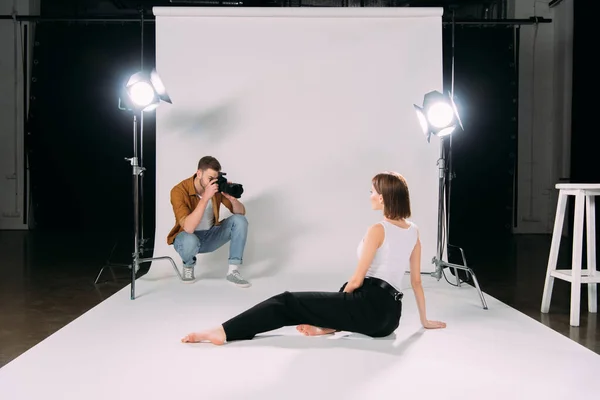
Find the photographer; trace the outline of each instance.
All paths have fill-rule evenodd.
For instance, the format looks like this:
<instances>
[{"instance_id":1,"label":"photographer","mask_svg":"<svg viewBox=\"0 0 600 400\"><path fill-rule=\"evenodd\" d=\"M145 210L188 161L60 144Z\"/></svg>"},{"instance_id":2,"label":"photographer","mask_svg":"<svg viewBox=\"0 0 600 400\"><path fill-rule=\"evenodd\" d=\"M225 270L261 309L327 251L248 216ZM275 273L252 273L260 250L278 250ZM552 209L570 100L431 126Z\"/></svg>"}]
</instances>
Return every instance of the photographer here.
<instances>
[{"instance_id":1,"label":"photographer","mask_svg":"<svg viewBox=\"0 0 600 400\"><path fill-rule=\"evenodd\" d=\"M241 276L237 268L242 264L244 248L246 243L248 223L245 214L245 207L236 197L240 197L243 190L241 185L228 182L223 176L220 163L215 157L205 156L199 160L197 172L193 176L182 181L171 189L170 196L175 218L175 225L168 235L167 240L168 245L173 244L175 249L182 259L183 263L183 282L195 282L194 270L197 254L213 252L231 240L229 255L229 270L225 280L239 287L251 287L250 283ZM219 213L221 204L225 205L233 215L223 220L219 221Z\"/></svg>"}]
</instances>

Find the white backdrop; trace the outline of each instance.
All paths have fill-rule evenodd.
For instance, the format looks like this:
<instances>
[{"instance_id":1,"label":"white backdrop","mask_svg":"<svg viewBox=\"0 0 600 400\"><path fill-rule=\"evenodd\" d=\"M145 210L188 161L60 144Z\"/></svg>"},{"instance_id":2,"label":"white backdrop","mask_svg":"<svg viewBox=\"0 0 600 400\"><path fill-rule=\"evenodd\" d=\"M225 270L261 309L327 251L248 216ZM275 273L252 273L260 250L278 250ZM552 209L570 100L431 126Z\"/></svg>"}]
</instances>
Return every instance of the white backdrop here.
<instances>
[{"instance_id":1,"label":"white backdrop","mask_svg":"<svg viewBox=\"0 0 600 400\"><path fill-rule=\"evenodd\" d=\"M369 196L371 177L382 170L396 170L405 176L410 186L414 221L420 228L423 245L422 269L431 272L436 246L439 141L435 138L428 144L421 132L412 104L421 103L425 92L442 89L442 9L433 8L170 8L154 7L156 18L156 65L174 104L162 104L157 111L156 232L155 256L171 255L180 267L182 261L165 239L174 222L169 193L172 187L195 172L198 160L206 154L217 157L230 180L245 185L241 201L246 205L249 231L242 273L249 277L295 274L315 275L334 274L342 281L351 275L357 263L356 247L369 226L382 218L381 212L371 210ZM211 276L225 276L229 243L216 252L198 257L197 274L212 270ZM174 275L168 262L154 262L149 275Z\"/></svg>"}]
</instances>

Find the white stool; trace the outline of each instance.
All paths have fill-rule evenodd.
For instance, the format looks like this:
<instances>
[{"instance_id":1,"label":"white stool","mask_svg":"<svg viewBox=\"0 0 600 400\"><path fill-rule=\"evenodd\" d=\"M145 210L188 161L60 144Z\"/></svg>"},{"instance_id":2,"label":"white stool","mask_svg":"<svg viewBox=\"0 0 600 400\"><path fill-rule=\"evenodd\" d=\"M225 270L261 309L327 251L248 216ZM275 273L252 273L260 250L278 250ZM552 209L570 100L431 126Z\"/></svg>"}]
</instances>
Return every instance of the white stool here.
<instances>
[{"instance_id":1,"label":"white stool","mask_svg":"<svg viewBox=\"0 0 600 400\"><path fill-rule=\"evenodd\" d=\"M600 184L582 184L570 183L555 185L559 192L558 202L543 294L541 309L541 313L548 313L550 305L554 279L556 278L571 282L570 326L579 326L580 316L580 306L581 284L588 284L588 312L597 313L597 283L600 283L600 274L596 269L595 241L596 237L595 230L595 196L600 195ZM568 196L575 196L575 204L572 261L571 269L556 269L563 226ZM586 215L587 241L587 269L582 270L582 256L584 217L584 210Z\"/></svg>"}]
</instances>

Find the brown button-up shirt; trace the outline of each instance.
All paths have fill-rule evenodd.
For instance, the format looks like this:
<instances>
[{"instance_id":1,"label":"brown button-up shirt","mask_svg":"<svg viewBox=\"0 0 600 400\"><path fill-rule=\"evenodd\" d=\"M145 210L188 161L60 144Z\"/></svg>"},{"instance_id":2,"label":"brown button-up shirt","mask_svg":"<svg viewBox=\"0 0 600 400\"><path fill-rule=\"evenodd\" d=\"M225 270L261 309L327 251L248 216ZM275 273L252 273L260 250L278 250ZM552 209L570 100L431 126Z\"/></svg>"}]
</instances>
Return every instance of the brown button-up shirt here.
<instances>
[{"instance_id":1,"label":"brown button-up shirt","mask_svg":"<svg viewBox=\"0 0 600 400\"><path fill-rule=\"evenodd\" d=\"M179 222L193 212L200 200L194 186L194 181L196 173L193 176L182 181L172 188L170 195L170 199L174 214L175 222L174 226L169 233L167 237L167 242L169 245L173 244L175 238L183 229ZM216 226L220 225L219 214L220 204L224 204L233 214L233 208L231 202L220 193L216 193L212 198L212 203Z\"/></svg>"}]
</instances>

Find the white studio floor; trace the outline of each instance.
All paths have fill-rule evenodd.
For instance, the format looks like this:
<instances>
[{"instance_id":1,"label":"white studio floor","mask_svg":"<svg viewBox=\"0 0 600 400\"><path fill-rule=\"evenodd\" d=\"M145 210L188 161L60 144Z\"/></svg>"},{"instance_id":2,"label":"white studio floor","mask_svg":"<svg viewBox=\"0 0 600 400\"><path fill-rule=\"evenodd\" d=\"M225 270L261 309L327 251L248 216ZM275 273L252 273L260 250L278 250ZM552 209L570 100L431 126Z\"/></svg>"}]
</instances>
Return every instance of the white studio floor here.
<instances>
[{"instance_id":1,"label":"white studio floor","mask_svg":"<svg viewBox=\"0 0 600 400\"><path fill-rule=\"evenodd\" d=\"M132 302L128 286L0 369L0 398L4 400L159 399L374 399L392 396L401 399L586 399L598 396L597 380L600 369L600 356L486 294L489 310L483 310L476 290L467 284L459 289L428 277L423 278L430 319L442 319L449 325L445 330L425 331L421 328L412 291L405 290L403 318L394 338L376 339L343 334L325 337L303 337L292 327L269 333L251 341L230 343L220 347L209 344L182 344L179 339L189 332L217 324L273 294L286 290L337 290L342 283L338 279L279 277L254 279L252 289L240 289L213 275L191 284L183 284L174 277L154 280L148 274L136 281L137 299Z\"/></svg>"}]
</instances>

